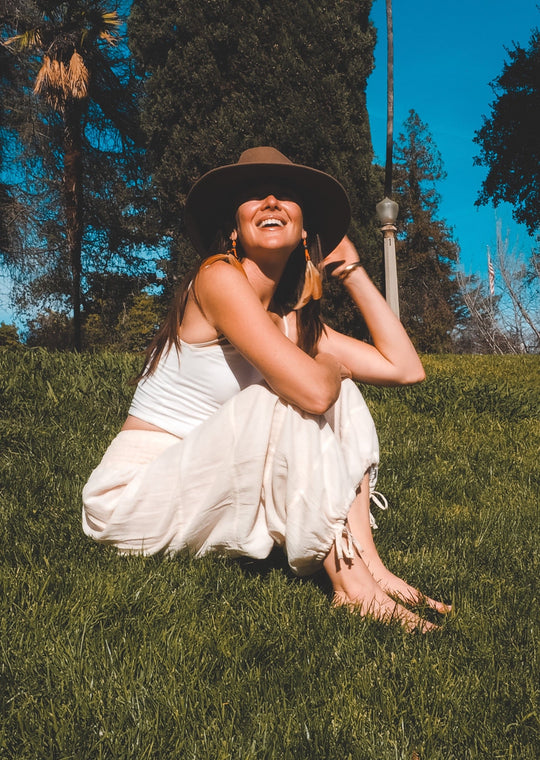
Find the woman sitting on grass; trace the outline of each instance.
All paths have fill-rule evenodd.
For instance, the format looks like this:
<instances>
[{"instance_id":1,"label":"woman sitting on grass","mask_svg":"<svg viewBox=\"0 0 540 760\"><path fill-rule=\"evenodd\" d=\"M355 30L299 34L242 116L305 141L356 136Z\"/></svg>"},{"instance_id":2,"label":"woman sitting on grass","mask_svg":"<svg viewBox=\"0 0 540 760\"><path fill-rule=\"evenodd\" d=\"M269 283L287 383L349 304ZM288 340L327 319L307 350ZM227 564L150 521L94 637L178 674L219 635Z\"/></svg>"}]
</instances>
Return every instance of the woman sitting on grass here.
<instances>
[{"instance_id":1,"label":"woman sitting on grass","mask_svg":"<svg viewBox=\"0 0 540 760\"><path fill-rule=\"evenodd\" d=\"M321 171L294 164L272 147L246 150L236 164L220 167L204 175L192 188L185 205L186 229L203 260L192 279L180 289L164 324L150 345L127 420L84 489L83 530L97 541L113 544L124 553L176 552L186 548L198 556L211 552L264 559L276 544L283 547L293 572L306 576L323 565L334 587L334 602L383 620L398 619L409 630L436 627L401 604L424 604L442 613L450 608L424 595L390 572L381 561L372 538L370 506L378 466L378 442L372 418L354 381L384 385L410 384L424 379L423 367L403 328L360 265L356 249L345 236L350 218L349 201L340 183ZM326 256L322 264L348 291L371 332L373 346L324 326L320 318L321 277L310 258L309 248Z\"/></svg>"}]
</instances>

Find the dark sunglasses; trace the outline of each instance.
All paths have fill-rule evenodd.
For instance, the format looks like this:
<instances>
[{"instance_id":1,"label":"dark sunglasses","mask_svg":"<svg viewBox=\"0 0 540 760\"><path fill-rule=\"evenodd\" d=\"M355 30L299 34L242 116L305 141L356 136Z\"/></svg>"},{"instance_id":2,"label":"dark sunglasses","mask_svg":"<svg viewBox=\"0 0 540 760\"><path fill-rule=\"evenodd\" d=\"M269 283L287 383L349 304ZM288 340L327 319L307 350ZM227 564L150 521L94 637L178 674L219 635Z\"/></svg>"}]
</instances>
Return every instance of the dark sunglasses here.
<instances>
[{"instance_id":1,"label":"dark sunglasses","mask_svg":"<svg viewBox=\"0 0 540 760\"><path fill-rule=\"evenodd\" d=\"M289 185L287 185L274 181L251 184L235 195L235 200L237 207L243 203L252 200L263 200L271 194L281 201L293 201L302 207L302 200L299 193Z\"/></svg>"}]
</instances>

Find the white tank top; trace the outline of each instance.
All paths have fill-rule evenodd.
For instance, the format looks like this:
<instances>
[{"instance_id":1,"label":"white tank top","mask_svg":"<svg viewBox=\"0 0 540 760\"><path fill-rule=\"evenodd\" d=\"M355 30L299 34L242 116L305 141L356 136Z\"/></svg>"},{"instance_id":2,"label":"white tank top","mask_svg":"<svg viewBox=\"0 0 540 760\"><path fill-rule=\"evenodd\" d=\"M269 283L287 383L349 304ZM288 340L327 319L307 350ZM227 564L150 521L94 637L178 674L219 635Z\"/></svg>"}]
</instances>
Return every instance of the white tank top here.
<instances>
[{"instance_id":1,"label":"white tank top","mask_svg":"<svg viewBox=\"0 0 540 760\"><path fill-rule=\"evenodd\" d=\"M181 351L177 352L173 346L161 358L153 374L139 381L128 413L182 438L216 411L229 399L247 386L261 382L263 378L259 371L252 365L224 338L204 343L191 344L180 341Z\"/></svg>"}]
</instances>

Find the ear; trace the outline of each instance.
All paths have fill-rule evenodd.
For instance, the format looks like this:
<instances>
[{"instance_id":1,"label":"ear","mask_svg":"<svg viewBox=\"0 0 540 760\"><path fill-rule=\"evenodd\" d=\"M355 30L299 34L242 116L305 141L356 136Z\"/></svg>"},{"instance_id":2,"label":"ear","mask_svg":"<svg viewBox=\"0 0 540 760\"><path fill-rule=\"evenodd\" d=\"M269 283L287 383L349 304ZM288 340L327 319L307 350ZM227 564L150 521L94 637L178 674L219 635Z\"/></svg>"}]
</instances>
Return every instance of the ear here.
<instances>
[{"instance_id":1,"label":"ear","mask_svg":"<svg viewBox=\"0 0 540 760\"><path fill-rule=\"evenodd\" d=\"M302 238L306 240L307 240L307 233L305 229L303 229L302 232Z\"/></svg>"},{"instance_id":2,"label":"ear","mask_svg":"<svg viewBox=\"0 0 540 760\"><path fill-rule=\"evenodd\" d=\"M236 241L238 236L237 234L237 230L235 229L233 229L230 234L230 236L229 236L231 241Z\"/></svg>"}]
</instances>

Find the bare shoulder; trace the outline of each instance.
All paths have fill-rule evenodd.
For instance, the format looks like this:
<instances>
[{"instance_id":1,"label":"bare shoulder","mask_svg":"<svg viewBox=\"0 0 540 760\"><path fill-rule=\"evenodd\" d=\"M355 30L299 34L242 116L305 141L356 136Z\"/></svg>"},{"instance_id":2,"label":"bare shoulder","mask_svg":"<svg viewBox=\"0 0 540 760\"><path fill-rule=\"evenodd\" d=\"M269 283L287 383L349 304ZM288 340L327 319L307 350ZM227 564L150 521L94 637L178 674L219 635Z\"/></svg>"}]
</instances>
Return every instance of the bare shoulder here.
<instances>
[{"instance_id":1,"label":"bare shoulder","mask_svg":"<svg viewBox=\"0 0 540 760\"><path fill-rule=\"evenodd\" d=\"M202 264L195 278L195 285L197 288L204 287L212 288L227 283L233 283L242 280L247 283L247 279L243 271L240 263L234 265L223 259L215 259Z\"/></svg>"},{"instance_id":2,"label":"bare shoulder","mask_svg":"<svg viewBox=\"0 0 540 760\"><path fill-rule=\"evenodd\" d=\"M235 267L223 260L216 260L208 265L203 264L197 273L189 290L187 301L180 329L180 335L183 340L189 343L203 342L215 339L221 332L216 321L216 317L223 309L228 310L232 309L232 302L246 278L241 271L235 271Z\"/></svg>"},{"instance_id":3,"label":"bare shoulder","mask_svg":"<svg viewBox=\"0 0 540 760\"><path fill-rule=\"evenodd\" d=\"M234 265L224 260L216 260L201 267L195 278L193 287L195 297L204 308L213 304L233 307L234 303L238 304L245 301L258 300L240 264Z\"/></svg>"}]
</instances>

